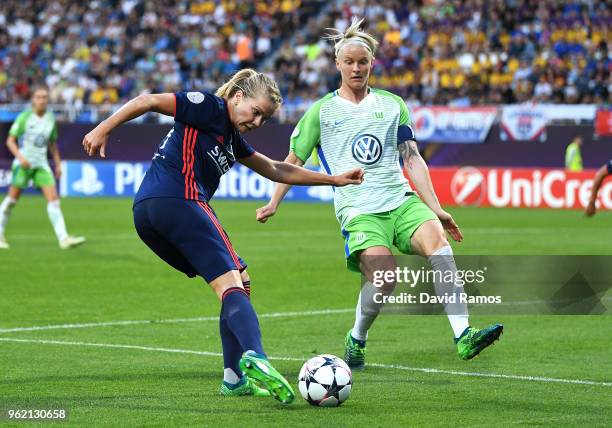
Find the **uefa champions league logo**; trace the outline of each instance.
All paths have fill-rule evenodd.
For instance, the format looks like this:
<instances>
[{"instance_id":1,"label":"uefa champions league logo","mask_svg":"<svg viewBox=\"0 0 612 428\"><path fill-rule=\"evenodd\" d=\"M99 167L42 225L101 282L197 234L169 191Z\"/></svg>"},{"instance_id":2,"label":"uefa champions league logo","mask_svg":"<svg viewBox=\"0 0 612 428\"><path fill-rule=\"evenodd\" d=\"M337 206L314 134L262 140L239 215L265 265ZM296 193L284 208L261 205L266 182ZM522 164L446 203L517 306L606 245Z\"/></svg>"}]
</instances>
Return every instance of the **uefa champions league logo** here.
<instances>
[{"instance_id":1,"label":"uefa champions league logo","mask_svg":"<svg viewBox=\"0 0 612 428\"><path fill-rule=\"evenodd\" d=\"M374 135L368 134L360 134L354 141L352 147L352 153L355 159L361 163L367 165L375 164L381 157L382 153L382 144Z\"/></svg>"},{"instance_id":2,"label":"uefa champions league logo","mask_svg":"<svg viewBox=\"0 0 612 428\"><path fill-rule=\"evenodd\" d=\"M200 92L188 92L186 95L190 102L194 103L195 104L199 104L203 102L205 98L204 94Z\"/></svg>"}]
</instances>

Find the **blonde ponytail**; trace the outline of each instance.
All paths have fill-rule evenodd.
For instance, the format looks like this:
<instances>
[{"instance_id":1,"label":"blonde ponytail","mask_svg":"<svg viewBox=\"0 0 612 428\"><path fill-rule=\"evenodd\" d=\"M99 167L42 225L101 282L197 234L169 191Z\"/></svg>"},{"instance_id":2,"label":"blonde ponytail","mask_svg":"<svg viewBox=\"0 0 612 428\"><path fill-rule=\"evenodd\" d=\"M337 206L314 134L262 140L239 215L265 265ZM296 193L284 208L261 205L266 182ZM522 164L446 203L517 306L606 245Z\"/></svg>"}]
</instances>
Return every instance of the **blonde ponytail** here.
<instances>
[{"instance_id":1,"label":"blonde ponytail","mask_svg":"<svg viewBox=\"0 0 612 428\"><path fill-rule=\"evenodd\" d=\"M335 42L334 47L336 57L338 57L342 48L348 44L356 43L362 45L370 54L371 59L375 55L377 47L379 43L372 35L363 31L360 27L364 20L353 17L351 25L344 31L333 28L326 28L332 33L325 34L322 38Z\"/></svg>"},{"instance_id":2,"label":"blonde ponytail","mask_svg":"<svg viewBox=\"0 0 612 428\"><path fill-rule=\"evenodd\" d=\"M258 72L252 69L242 69L237 72L216 91L215 95L219 97L229 99L239 90L243 92L244 96L248 98L253 98L262 94L267 96L273 105L275 110L279 107L282 102L280 91L275 81L267 75Z\"/></svg>"}]
</instances>

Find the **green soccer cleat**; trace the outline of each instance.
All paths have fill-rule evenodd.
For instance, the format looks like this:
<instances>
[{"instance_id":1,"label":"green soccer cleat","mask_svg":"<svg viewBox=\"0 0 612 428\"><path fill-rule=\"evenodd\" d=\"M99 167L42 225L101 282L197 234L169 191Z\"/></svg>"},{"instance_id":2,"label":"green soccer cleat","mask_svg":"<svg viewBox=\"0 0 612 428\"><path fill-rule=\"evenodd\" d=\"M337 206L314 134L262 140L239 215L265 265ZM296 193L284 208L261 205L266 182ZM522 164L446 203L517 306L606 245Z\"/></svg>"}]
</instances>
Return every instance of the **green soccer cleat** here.
<instances>
[{"instance_id":1,"label":"green soccer cleat","mask_svg":"<svg viewBox=\"0 0 612 428\"><path fill-rule=\"evenodd\" d=\"M240 369L249 377L251 381L255 381L262 386L277 400L284 404L289 404L294 400L295 394L292 388L285 378L277 371L265 357L253 351L246 351L243 355L240 361Z\"/></svg>"},{"instance_id":2,"label":"green soccer cleat","mask_svg":"<svg viewBox=\"0 0 612 428\"><path fill-rule=\"evenodd\" d=\"M250 379L245 375L238 383L237 385L232 385L224 381L221 386L219 391L222 396L252 396L261 397L270 396L270 392L256 385L254 381Z\"/></svg>"},{"instance_id":3,"label":"green soccer cleat","mask_svg":"<svg viewBox=\"0 0 612 428\"><path fill-rule=\"evenodd\" d=\"M351 369L363 369L365 366L365 357L366 347L364 341L359 341L353 338L351 334L352 330L348 330L345 340L345 361Z\"/></svg>"},{"instance_id":4,"label":"green soccer cleat","mask_svg":"<svg viewBox=\"0 0 612 428\"><path fill-rule=\"evenodd\" d=\"M498 340L503 331L503 324L496 324L480 330L472 327L466 328L459 338L456 338L455 340L460 358L467 360L471 359L478 355L481 351L490 345L495 341Z\"/></svg>"}]
</instances>

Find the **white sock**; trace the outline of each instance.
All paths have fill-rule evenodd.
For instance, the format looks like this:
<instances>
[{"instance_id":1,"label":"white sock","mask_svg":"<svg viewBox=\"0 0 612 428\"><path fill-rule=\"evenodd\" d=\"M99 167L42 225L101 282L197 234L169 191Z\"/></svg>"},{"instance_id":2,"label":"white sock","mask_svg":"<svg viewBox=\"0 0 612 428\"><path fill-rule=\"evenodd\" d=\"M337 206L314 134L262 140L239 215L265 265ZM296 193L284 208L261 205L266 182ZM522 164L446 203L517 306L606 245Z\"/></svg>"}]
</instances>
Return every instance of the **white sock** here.
<instances>
[{"instance_id":1,"label":"white sock","mask_svg":"<svg viewBox=\"0 0 612 428\"><path fill-rule=\"evenodd\" d=\"M368 281L363 286L360 292L355 313L355 322L351 334L353 338L363 341L367 340L368 331L384 305L383 303L376 303L374 300L374 294L384 291L380 288L374 287L372 283ZM385 294L392 294L392 289L389 293L385 292Z\"/></svg>"},{"instance_id":2,"label":"white sock","mask_svg":"<svg viewBox=\"0 0 612 428\"><path fill-rule=\"evenodd\" d=\"M459 302L458 294L463 292L463 287L457 285L452 282L436 281L434 285L436 293L438 297L448 295L457 294L457 303L453 303L445 305L445 310L454 333L455 338L458 338L469 325L469 318L467 304ZM451 246L444 246L432 254L428 259L433 270L445 272L452 271L454 278L457 270ZM442 274L442 279L449 276ZM438 275L435 275L437 279Z\"/></svg>"},{"instance_id":3,"label":"white sock","mask_svg":"<svg viewBox=\"0 0 612 428\"><path fill-rule=\"evenodd\" d=\"M60 203L58 199L54 201L48 202L47 207L48 216L51 222L58 240L60 241L64 239L68 236L62 212L60 208Z\"/></svg>"},{"instance_id":4,"label":"white sock","mask_svg":"<svg viewBox=\"0 0 612 428\"><path fill-rule=\"evenodd\" d=\"M237 384L240 380L240 377L230 368L225 368L224 371L224 375L223 377L225 382L226 382L233 385Z\"/></svg>"},{"instance_id":5,"label":"white sock","mask_svg":"<svg viewBox=\"0 0 612 428\"><path fill-rule=\"evenodd\" d=\"M12 209L16 204L17 200L7 195L0 205L0 235L4 235L5 228Z\"/></svg>"}]
</instances>

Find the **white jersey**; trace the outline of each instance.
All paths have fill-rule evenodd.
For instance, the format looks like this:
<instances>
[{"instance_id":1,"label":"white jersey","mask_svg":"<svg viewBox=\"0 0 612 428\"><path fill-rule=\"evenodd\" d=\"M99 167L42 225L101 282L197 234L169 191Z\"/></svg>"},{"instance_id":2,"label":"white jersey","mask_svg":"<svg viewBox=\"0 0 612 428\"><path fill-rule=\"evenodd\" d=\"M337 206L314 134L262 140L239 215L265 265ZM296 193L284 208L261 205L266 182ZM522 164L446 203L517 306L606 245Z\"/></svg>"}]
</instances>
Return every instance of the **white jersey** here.
<instances>
[{"instance_id":1,"label":"white jersey","mask_svg":"<svg viewBox=\"0 0 612 428\"><path fill-rule=\"evenodd\" d=\"M33 168L42 167L49 168L47 157L49 143L57 141L58 135L56 122L53 113L47 111L43 116L39 116L31 110L26 110L19 114L9 131L9 135L18 139L20 151ZM14 164L18 164L18 160L14 159Z\"/></svg>"},{"instance_id":2,"label":"white jersey","mask_svg":"<svg viewBox=\"0 0 612 428\"><path fill-rule=\"evenodd\" d=\"M365 173L364 182L360 185L351 185L334 189L334 205L338 220L343 228L354 217L361 214L389 211L398 207L407 199L407 193L411 191L410 185L404 176L399 161L398 144L413 137L408 108L400 97L383 90L371 89L369 93L359 104L355 104L339 96L336 91L327 95L313 104L297 124L291 137L291 151L304 162L308 159L316 147L320 161L328 174L336 175L354 168L363 168Z\"/></svg>"}]
</instances>

